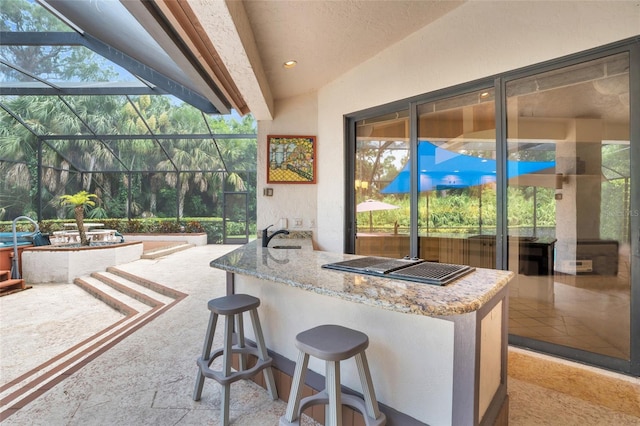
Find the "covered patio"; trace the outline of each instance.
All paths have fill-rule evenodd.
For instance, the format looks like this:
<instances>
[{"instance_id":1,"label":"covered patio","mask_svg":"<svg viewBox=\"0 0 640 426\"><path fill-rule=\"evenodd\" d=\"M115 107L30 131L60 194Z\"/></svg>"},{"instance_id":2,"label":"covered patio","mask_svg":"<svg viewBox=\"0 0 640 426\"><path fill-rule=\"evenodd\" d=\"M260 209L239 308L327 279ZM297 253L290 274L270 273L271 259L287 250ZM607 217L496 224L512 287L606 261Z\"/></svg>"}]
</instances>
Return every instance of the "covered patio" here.
<instances>
[{"instance_id":1,"label":"covered patio","mask_svg":"<svg viewBox=\"0 0 640 426\"><path fill-rule=\"evenodd\" d=\"M356 206L343 203L352 185L345 185L344 115L523 66L637 36L632 7L621 2L620 12L610 11L606 5L558 3L553 11L532 2L506 2L503 10L490 2L401 2L372 2L367 8L360 2L145 1L93 1L90 8L75 1L58 0L45 2L76 25L54 43L74 43L116 53L114 61L133 73L135 81L110 86L106 81L87 82L84 94L1 57L0 71L28 80L0 86L0 120L20 128L31 145L0 157L0 169L18 193L1 192L18 201L29 198L32 213L39 218L56 216L54 198L93 183L105 201L120 202L119 216L130 218L163 214L180 221L189 194L203 204L186 206L261 228L279 221L311 232L318 249L341 253L348 230L346 214ZM66 282L0 298L2 349L1 418L7 424L215 424L219 421L220 391L210 384L200 404L190 400L207 314L205 301L225 293L225 273L208 267L210 261L234 247L208 245L157 259L120 264L117 268L169 290L171 297L160 300L151 312L111 339L101 339L123 317ZM509 347L509 424L638 424L637 398L640 386L635 378ZM268 185L264 178L268 161L263 146L269 134L318 134L318 181L312 185ZM237 425L275 425L285 409L284 401L267 401L258 384L240 382L232 391L232 418ZM62 110L80 131L57 133L34 125L41 118L27 108L19 112L9 105L16 95L39 97L31 90L45 89L53 109ZM116 97L132 122L130 133L103 132L84 109L92 102L102 103L105 95ZM162 115L151 112L156 96L167 96L169 106L196 107L195 114L176 115L176 122L188 121L196 131L190 133L157 131ZM234 111L240 116L251 112L260 125L245 131L216 133L210 114L226 116ZM0 38L10 46L44 43L41 35L4 28ZM566 43L548 41L535 26L553 15ZM83 348L74 362L55 364L80 344L100 341L93 353ZM158 46L150 48L128 31L133 27L143 28ZM184 161L204 143L208 148L205 163ZM130 14L121 34L114 34L112 22L125 10ZM69 299L68 317L46 315ZM252 145L252 156L233 157L244 145ZM160 71L157 59L166 55L174 63ZM26 305L34 319L30 325L23 320ZM177 149L172 142L184 138L187 148ZM634 339L633 365L637 374L637 343ZM75 95L83 96L88 105L76 104ZM284 61L296 59L297 67L283 66ZM79 148L87 142L95 156ZM431 70L424 66L427 56L434 64ZM502 25L477 27L493 20ZM524 303L517 310L536 311ZM530 47L524 55L519 50L523 43ZM633 301L639 295L633 279ZM346 425L360 424L354 415ZM312 44L323 33L322 44ZM140 150L124 152L135 144Z\"/></svg>"}]
</instances>

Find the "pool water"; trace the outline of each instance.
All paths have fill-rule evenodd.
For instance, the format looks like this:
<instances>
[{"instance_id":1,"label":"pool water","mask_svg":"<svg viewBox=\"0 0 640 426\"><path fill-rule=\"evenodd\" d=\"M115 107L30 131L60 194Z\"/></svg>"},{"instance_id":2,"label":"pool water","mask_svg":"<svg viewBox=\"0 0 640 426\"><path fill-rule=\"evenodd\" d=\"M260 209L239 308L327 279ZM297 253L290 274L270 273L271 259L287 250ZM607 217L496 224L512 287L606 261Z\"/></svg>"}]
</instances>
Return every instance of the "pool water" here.
<instances>
[{"instance_id":1,"label":"pool water","mask_svg":"<svg viewBox=\"0 0 640 426\"><path fill-rule=\"evenodd\" d=\"M13 242L11 241L0 241L0 248L13 247ZM20 246L27 246L32 245L32 242L28 241L22 241L18 240L17 245Z\"/></svg>"},{"instance_id":2,"label":"pool water","mask_svg":"<svg viewBox=\"0 0 640 426\"><path fill-rule=\"evenodd\" d=\"M17 232L16 234L18 242L23 241L31 241L33 236L33 232ZM11 232L0 232L0 242L8 242L12 244L13 240L13 233Z\"/></svg>"}]
</instances>

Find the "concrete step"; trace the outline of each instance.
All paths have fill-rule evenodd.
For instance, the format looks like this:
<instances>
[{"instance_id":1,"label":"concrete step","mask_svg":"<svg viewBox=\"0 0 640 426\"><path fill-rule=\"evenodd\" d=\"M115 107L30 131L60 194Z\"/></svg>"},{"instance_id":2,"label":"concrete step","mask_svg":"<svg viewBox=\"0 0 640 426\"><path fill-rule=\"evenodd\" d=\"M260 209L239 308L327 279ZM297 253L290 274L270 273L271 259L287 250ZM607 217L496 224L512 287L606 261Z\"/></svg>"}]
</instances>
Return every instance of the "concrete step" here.
<instances>
[{"instance_id":1,"label":"concrete step","mask_svg":"<svg viewBox=\"0 0 640 426\"><path fill-rule=\"evenodd\" d=\"M194 244L183 243L157 249L144 252L141 258L144 259L155 259L188 249L195 246Z\"/></svg>"},{"instance_id":2,"label":"concrete step","mask_svg":"<svg viewBox=\"0 0 640 426\"><path fill-rule=\"evenodd\" d=\"M109 267L106 272L116 275L141 286L149 289L155 292L169 297L175 300L180 300L186 296L186 294L168 287L164 286L152 281L135 275L122 270L116 267Z\"/></svg>"}]
</instances>

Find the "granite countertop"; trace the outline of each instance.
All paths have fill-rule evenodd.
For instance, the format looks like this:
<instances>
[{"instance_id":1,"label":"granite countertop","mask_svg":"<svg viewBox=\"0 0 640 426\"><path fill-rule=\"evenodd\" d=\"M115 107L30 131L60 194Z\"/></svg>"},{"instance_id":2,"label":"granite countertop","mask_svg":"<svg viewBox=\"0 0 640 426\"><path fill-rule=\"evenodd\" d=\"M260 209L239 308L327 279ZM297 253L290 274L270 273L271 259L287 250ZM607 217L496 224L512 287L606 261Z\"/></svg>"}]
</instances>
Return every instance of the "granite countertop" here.
<instances>
[{"instance_id":1,"label":"granite countertop","mask_svg":"<svg viewBox=\"0 0 640 426\"><path fill-rule=\"evenodd\" d=\"M283 245L300 245L302 249L278 249L261 247L261 238L249 243L221 257L210 262L210 266L230 272L262 279L345 300L398 312L429 316L445 316L462 314L476 311L489 301L504 287L513 276L513 272L479 268L473 272L444 286L430 285L325 269L321 265L362 257L356 255L319 251L314 250L311 238L281 238L276 237L270 242L270 246Z\"/></svg>"}]
</instances>

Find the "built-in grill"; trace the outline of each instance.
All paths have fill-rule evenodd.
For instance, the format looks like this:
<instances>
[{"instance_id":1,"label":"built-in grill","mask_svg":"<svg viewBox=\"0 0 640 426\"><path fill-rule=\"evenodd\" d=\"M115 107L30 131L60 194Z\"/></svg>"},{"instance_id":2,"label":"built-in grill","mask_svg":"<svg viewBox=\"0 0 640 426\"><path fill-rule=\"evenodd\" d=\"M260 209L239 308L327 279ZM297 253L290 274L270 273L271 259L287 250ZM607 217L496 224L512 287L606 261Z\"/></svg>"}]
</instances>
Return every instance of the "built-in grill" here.
<instances>
[{"instance_id":1,"label":"built-in grill","mask_svg":"<svg viewBox=\"0 0 640 426\"><path fill-rule=\"evenodd\" d=\"M410 258L396 259L377 257L364 257L346 261L338 262L322 265L323 268L355 273L416 282L437 285L444 285L475 270L475 268L464 265L456 265L443 263L427 262L421 259Z\"/></svg>"}]
</instances>

